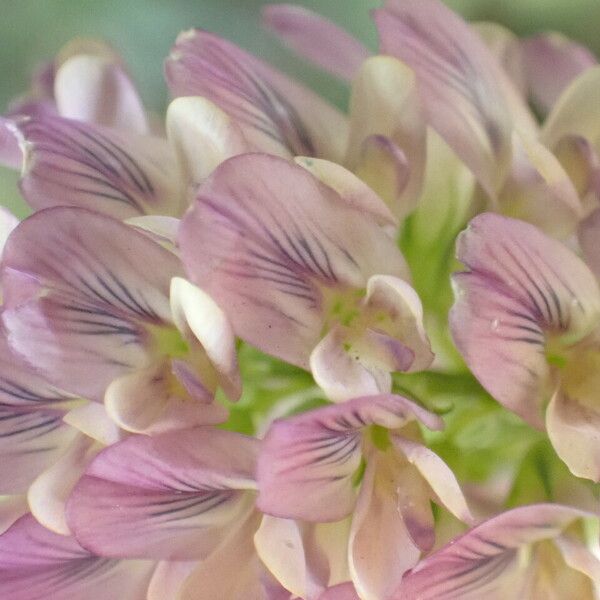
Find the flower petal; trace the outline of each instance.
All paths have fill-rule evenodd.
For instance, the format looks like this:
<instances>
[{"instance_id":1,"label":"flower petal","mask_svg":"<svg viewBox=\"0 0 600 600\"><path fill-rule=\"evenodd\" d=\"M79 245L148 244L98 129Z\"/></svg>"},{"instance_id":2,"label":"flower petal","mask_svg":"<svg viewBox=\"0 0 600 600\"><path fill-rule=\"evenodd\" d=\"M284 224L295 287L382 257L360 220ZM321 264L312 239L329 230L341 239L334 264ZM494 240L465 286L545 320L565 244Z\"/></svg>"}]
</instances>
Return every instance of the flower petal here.
<instances>
[{"instance_id":1,"label":"flower petal","mask_svg":"<svg viewBox=\"0 0 600 600\"><path fill-rule=\"evenodd\" d=\"M31 600L35 598L51 598L55 600L72 600L77 597L92 600L102 600L121 597L133 600L144 600L153 564L140 561L116 561L94 556L81 548L73 538L56 534L40 525L31 515L25 515L13 524L0 538L0 596L14 600Z\"/></svg>"},{"instance_id":2,"label":"flower petal","mask_svg":"<svg viewBox=\"0 0 600 600\"><path fill-rule=\"evenodd\" d=\"M407 161L407 178L399 189L395 184L384 190L379 182L378 190L396 217L402 218L414 208L422 187L425 166L426 138L425 120L421 108L422 103L418 93L415 73L398 60L391 56L377 56L368 59L363 65L353 83L350 104L350 135L348 145L347 164L360 174L366 171L364 162L370 158L368 153L372 146L364 146L365 141L375 136L387 136L404 155ZM371 172L370 179L377 181L376 176ZM385 162L380 169L384 172Z\"/></svg>"},{"instance_id":3,"label":"flower petal","mask_svg":"<svg viewBox=\"0 0 600 600\"><path fill-rule=\"evenodd\" d=\"M319 598L318 600L360 600L355 588L351 581L346 583L340 584L327 589Z\"/></svg>"},{"instance_id":4,"label":"flower petal","mask_svg":"<svg viewBox=\"0 0 600 600\"><path fill-rule=\"evenodd\" d=\"M225 314L209 295L183 278L176 277L171 280L170 296L171 308L174 322L185 338L200 343L216 373L219 384L231 400L238 400L241 394L241 383L235 345L235 335L231 325Z\"/></svg>"},{"instance_id":5,"label":"flower petal","mask_svg":"<svg viewBox=\"0 0 600 600\"><path fill-rule=\"evenodd\" d=\"M25 154L21 191L32 208L39 209L57 205L90 208L122 219L143 214L180 215L185 209L186 200L176 176L177 168L174 154L166 141L155 137L128 134L86 123L54 117L41 117L21 120L18 125Z\"/></svg>"},{"instance_id":6,"label":"flower petal","mask_svg":"<svg viewBox=\"0 0 600 600\"><path fill-rule=\"evenodd\" d=\"M22 153L19 144L18 137L16 134L14 122L9 119L0 117L0 165L6 167L17 169L21 168L22 160Z\"/></svg>"},{"instance_id":7,"label":"flower petal","mask_svg":"<svg viewBox=\"0 0 600 600\"><path fill-rule=\"evenodd\" d=\"M545 236L534 227L526 223L492 214L484 214L474 219L458 241L457 257L471 270L454 276L457 299L451 313L450 322L456 344L473 372L483 385L497 400L536 426L541 427L540 402L547 398L548 366L545 355L546 334L558 335L565 339L579 340L594 327L600 318L600 293L596 280L581 260L560 243Z\"/></svg>"},{"instance_id":8,"label":"flower petal","mask_svg":"<svg viewBox=\"0 0 600 600\"><path fill-rule=\"evenodd\" d=\"M382 53L398 57L415 71L429 122L471 169L490 196L494 196L506 175L510 162L513 113L518 112L518 117L527 126L534 127L518 94L482 40L454 13L436 0L422 0L416 3L403 0L389 0L384 7L375 11L375 21L379 31Z\"/></svg>"},{"instance_id":9,"label":"flower petal","mask_svg":"<svg viewBox=\"0 0 600 600\"><path fill-rule=\"evenodd\" d=\"M590 551L590 549L580 542L565 535L560 535L554 541L568 566L585 575L592 581L596 595L600 590L600 559Z\"/></svg>"},{"instance_id":10,"label":"flower petal","mask_svg":"<svg viewBox=\"0 0 600 600\"><path fill-rule=\"evenodd\" d=\"M167 111L166 124L169 141L173 144L185 181L195 185L200 183L222 162L226 159L249 150L249 146L237 124L224 112L209 100L202 97L179 97L171 102Z\"/></svg>"},{"instance_id":11,"label":"flower petal","mask_svg":"<svg viewBox=\"0 0 600 600\"><path fill-rule=\"evenodd\" d=\"M253 495L245 491L254 487L253 475L257 446L256 440L241 435L205 427L163 434L152 437L134 436L101 451L77 485L67 504L67 522L82 545L106 556L123 557L144 557L173 560L185 560L205 557L218 545L234 522L243 518L252 509Z\"/></svg>"},{"instance_id":12,"label":"flower petal","mask_svg":"<svg viewBox=\"0 0 600 600\"><path fill-rule=\"evenodd\" d=\"M509 511L484 522L425 559L406 576L392 597L395 600L406 598L418 598L424 600L432 600L442 598L449 600L473 600L485 597L502 598L518 597L519 581L527 572L520 567L518 550L527 544L555 537L574 520L591 515L570 507L540 504L522 507Z\"/></svg>"},{"instance_id":13,"label":"flower petal","mask_svg":"<svg viewBox=\"0 0 600 600\"><path fill-rule=\"evenodd\" d=\"M600 65L588 69L572 81L562 93L555 103L551 112L545 120L540 140L544 144L549 148L554 148L562 138L568 135L578 135L588 140L598 149L600 145L600 121L598 104L593 100L600 92Z\"/></svg>"},{"instance_id":14,"label":"flower petal","mask_svg":"<svg viewBox=\"0 0 600 600\"><path fill-rule=\"evenodd\" d=\"M218 424L227 420L228 412L222 405L213 402L210 393L206 390L206 398L189 397L185 392L180 394L174 393L172 381L176 375L168 372L173 369L168 362L159 362L145 369L138 369L132 373L124 375L113 381L107 388L104 400L106 409L111 419L120 427L130 432L136 433L155 434L178 429L184 429L201 425Z\"/></svg>"},{"instance_id":15,"label":"flower petal","mask_svg":"<svg viewBox=\"0 0 600 600\"><path fill-rule=\"evenodd\" d=\"M11 346L61 388L88 398L101 399L106 386L113 378L133 368L148 365L150 352L148 327L164 327L170 321L169 292L170 278L181 273L178 258L144 235L114 219L84 209L55 208L37 213L22 223L13 233L5 249L2 274L5 305L3 319ZM22 277L30 277L32 290L24 290Z\"/></svg>"},{"instance_id":16,"label":"flower petal","mask_svg":"<svg viewBox=\"0 0 600 600\"><path fill-rule=\"evenodd\" d=\"M266 27L297 53L328 72L346 81L351 81L358 70L362 62L368 58L371 53L364 45L337 25L318 14L304 7L288 4L272 4L262 8L263 22Z\"/></svg>"},{"instance_id":17,"label":"flower petal","mask_svg":"<svg viewBox=\"0 0 600 600\"><path fill-rule=\"evenodd\" d=\"M392 439L394 446L403 453L408 462L415 466L421 475L431 487L437 503L447 509L457 518L466 523L472 523L473 519L458 481L446 463L436 454L425 446L396 435Z\"/></svg>"},{"instance_id":18,"label":"flower petal","mask_svg":"<svg viewBox=\"0 0 600 600\"><path fill-rule=\"evenodd\" d=\"M75 485L99 450L101 446L92 439L80 434L75 437L62 455L32 483L28 491L28 502L32 514L40 524L54 532L63 535L69 535L70 531L66 521L65 510L66 502Z\"/></svg>"},{"instance_id":19,"label":"flower petal","mask_svg":"<svg viewBox=\"0 0 600 600\"><path fill-rule=\"evenodd\" d=\"M327 398L335 402L341 402L357 396L391 392L392 385L390 371L396 369L382 367L377 355L373 361L373 349L378 350L378 346L385 346L386 340L361 339L362 344L350 343L350 335L344 328L334 327L316 346L310 356L310 368L315 381L324 392ZM396 361L407 367L413 362L414 354L402 344L397 345L392 343L391 351Z\"/></svg>"},{"instance_id":20,"label":"flower petal","mask_svg":"<svg viewBox=\"0 0 600 600\"><path fill-rule=\"evenodd\" d=\"M197 201L182 223L179 241L189 278L206 292L224 309L239 337L265 351L306 369L309 354L321 336L324 319L325 295L332 291L364 287L369 276L381 271L402 277L407 275L404 261L393 241L382 233L376 222L353 208L332 189L322 184L302 168L279 158L256 153L230 159L221 165L199 189Z\"/></svg>"},{"instance_id":21,"label":"flower petal","mask_svg":"<svg viewBox=\"0 0 600 600\"><path fill-rule=\"evenodd\" d=\"M341 113L313 93L234 45L210 33L199 30L191 30L180 35L166 63L166 78L173 96L204 96L221 108L239 125L245 137L252 146L278 156L309 155L339 160L342 155L346 140L346 122Z\"/></svg>"},{"instance_id":22,"label":"flower petal","mask_svg":"<svg viewBox=\"0 0 600 600\"><path fill-rule=\"evenodd\" d=\"M531 99L536 106L544 113L548 113L552 108L564 89L579 75L589 68L597 64L597 60L588 49L557 32L551 32L532 36L522 42L522 56Z\"/></svg>"},{"instance_id":23,"label":"flower petal","mask_svg":"<svg viewBox=\"0 0 600 600\"><path fill-rule=\"evenodd\" d=\"M566 393L559 390L555 394L547 407L546 418L546 426L551 443L559 456L566 464L574 475L600 482L600 410L594 408L595 398L592 399L592 405L587 405L581 400L568 397Z\"/></svg>"},{"instance_id":24,"label":"flower petal","mask_svg":"<svg viewBox=\"0 0 600 600\"><path fill-rule=\"evenodd\" d=\"M275 421L265 436L258 464L259 497L257 504L262 511L275 516L303 519L309 521L336 521L351 513L355 500L353 478L361 462L361 430L373 423L391 429L396 429L415 419L419 419L427 426L435 429L443 427L440 419L400 396L380 395L359 398L287 419Z\"/></svg>"},{"instance_id":25,"label":"flower petal","mask_svg":"<svg viewBox=\"0 0 600 600\"><path fill-rule=\"evenodd\" d=\"M374 452L368 457L367 464L352 521L349 543L349 563L352 580L360 597L365 600L380 600L388 597L399 583L403 574L417 563L421 552L413 541L398 508L397 489L403 489L397 480L398 474L390 460L379 453Z\"/></svg>"},{"instance_id":26,"label":"flower petal","mask_svg":"<svg viewBox=\"0 0 600 600\"><path fill-rule=\"evenodd\" d=\"M600 209L598 209L581 222L578 233L579 241L586 263L599 280L600 278L600 248L598 244L598 240L600 235Z\"/></svg>"},{"instance_id":27,"label":"flower petal","mask_svg":"<svg viewBox=\"0 0 600 600\"><path fill-rule=\"evenodd\" d=\"M553 153L535 139L515 134L513 136L513 163L511 171L498 199L499 210L504 214L530 222L554 237L565 238L571 235L582 217L583 212L578 193L569 176Z\"/></svg>"},{"instance_id":28,"label":"flower petal","mask_svg":"<svg viewBox=\"0 0 600 600\"><path fill-rule=\"evenodd\" d=\"M64 61L55 73L54 94L59 114L64 117L140 134L149 134L149 127L141 100L133 84L120 65L102 56L86 54L77 54Z\"/></svg>"},{"instance_id":29,"label":"flower petal","mask_svg":"<svg viewBox=\"0 0 600 600\"><path fill-rule=\"evenodd\" d=\"M89 402L70 410L63 418L63 421L87 436L99 442L103 445L109 445L117 442L123 437L123 433L115 423L109 417L104 406L98 403L93 402Z\"/></svg>"}]
</instances>

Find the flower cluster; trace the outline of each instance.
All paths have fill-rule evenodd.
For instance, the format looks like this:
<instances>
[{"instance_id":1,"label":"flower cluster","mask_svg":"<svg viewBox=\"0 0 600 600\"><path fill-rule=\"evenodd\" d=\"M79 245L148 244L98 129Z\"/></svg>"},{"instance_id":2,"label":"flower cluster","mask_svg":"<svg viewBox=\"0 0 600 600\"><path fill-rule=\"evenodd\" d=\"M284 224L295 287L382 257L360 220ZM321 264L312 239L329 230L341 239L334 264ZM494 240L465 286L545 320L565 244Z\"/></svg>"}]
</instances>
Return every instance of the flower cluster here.
<instances>
[{"instance_id":1,"label":"flower cluster","mask_svg":"<svg viewBox=\"0 0 600 600\"><path fill-rule=\"evenodd\" d=\"M166 61L165 77L172 96L164 122L146 111L119 55L95 39L73 41L36 75L29 90L0 120L0 162L21 171L20 190L34 213L21 222L1 212L0 495L0 597L9 599L237 600L594 599L600 596L600 67L588 51L554 32L522 40L497 24L467 24L437 0L389 0L373 13L381 44L377 55L326 19L294 5L270 5L264 14L267 27L300 54L350 86L348 113L229 42L200 29L181 33Z\"/></svg>"}]
</instances>

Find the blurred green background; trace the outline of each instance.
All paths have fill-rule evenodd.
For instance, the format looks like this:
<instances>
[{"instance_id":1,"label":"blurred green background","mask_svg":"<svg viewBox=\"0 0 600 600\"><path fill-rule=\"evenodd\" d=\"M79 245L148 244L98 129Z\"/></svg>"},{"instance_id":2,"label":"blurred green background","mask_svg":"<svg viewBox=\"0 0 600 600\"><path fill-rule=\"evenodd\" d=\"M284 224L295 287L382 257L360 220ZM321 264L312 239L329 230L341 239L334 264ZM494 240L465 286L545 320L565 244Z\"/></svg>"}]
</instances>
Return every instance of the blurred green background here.
<instances>
[{"instance_id":1,"label":"blurred green background","mask_svg":"<svg viewBox=\"0 0 600 600\"><path fill-rule=\"evenodd\" d=\"M302 79L334 102L343 106L347 96L343 86L295 58L260 28L260 6L270 3L263 0L1 0L2 16L0 24L0 106L3 110L11 99L26 89L29 75L36 65L53 56L65 42L76 36L94 36L106 38L124 55L139 86L147 106L155 110L163 110L168 100L162 77L162 62L179 31L196 26L211 30L228 38ZM600 0L447 0L447 4L471 20L492 20L502 23L521 35L551 29L558 30L586 44L598 54L600 50L598 27L600 20ZM378 0L302 0L294 4L307 6L334 20L375 49L375 32L369 18L369 10L381 4ZM0 168L0 203L24 215L16 188L16 174Z\"/></svg>"}]
</instances>

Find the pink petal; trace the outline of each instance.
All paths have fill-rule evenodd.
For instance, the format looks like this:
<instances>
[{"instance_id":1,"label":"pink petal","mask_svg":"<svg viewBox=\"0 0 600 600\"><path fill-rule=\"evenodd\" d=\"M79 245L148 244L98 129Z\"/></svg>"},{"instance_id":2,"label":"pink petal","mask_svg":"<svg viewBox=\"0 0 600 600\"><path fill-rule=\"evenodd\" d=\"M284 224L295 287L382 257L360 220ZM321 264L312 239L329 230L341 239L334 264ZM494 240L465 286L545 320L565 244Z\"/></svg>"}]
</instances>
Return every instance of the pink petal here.
<instances>
[{"instance_id":1,"label":"pink petal","mask_svg":"<svg viewBox=\"0 0 600 600\"><path fill-rule=\"evenodd\" d=\"M59 387L88 398L101 399L107 384L118 375L148 364L150 353L148 327L165 327L170 320L169 289L171 277L178 275L180 267L177 258L142 234L116 220L84 209L54 208L35 214L21 224L13 234L5 249L2 274L5 297L3 319L11 346L50 378ZM31 279L30 290L23 288L23 276Z\"/></svg>"},{"instance_id":2,"label":"pink petal","mask_svg":"<svg viewBox=\"0 0 600 600\"><path fill-rule=\"evenodd\" d=\"M545 113L549 112L564 89L581 73L597 63L596 59L588 49L556 32L536 35L527 39L522 42L522 53L526 75L526 79L529 85L531 98L535 105Z\"/></svg>"},{"instance_id":3,"label":"pink petal","mask_svg":"<svg viewBox=\"0 0 600 600\"><path fill-rule=\"evenodd\" d=\"M85 123L61 118L39 117L20 121L18 125L26 150L21 190L29 204L36 209L59 205L89 208L120 218L126 218L143 214L180 215L185 209L186 201L178 180L175 157L166 141L159 138L124 133Z\"/></svg>"},{"instance_id":4,"label":"pink petal","mask_svg":"<svg viewBox=\"0 0 600 600\"><path fill-rule=\"evenodd\" d=\"M257 154L250 154L230 159L221 165L199 189L197 201L182 223L179 240L185 266L191 280L206 292L225 310L237 334L246 341L280 358L306 368L309 354L321 336L324 322L325 295L348 289L364 287L369 276L381 271L402 277L407 276L404 260L391 239L382 234L377 223L354 209L334 191L321 183L300 167L275 157Z\"/></svg>"},{"instance_id":5,"label":"pink petal","mask_svg":"<svg viewBox=\"0 0 600 600\"><path fill-rule=\"evenodd\" d=\"M104 57L85 54L78 54L64 61L55 74L54 87L54 95L60 116L145 135L149 130L145 112L140 98L132 82L119 64Z\"/></svg>"},{"instance_id":6,"label":"pink petal","mask_svg":"<svg viewBox=\"0 0 600 600\"><path fill-rule=\"evenodd\" d=\"M109 598L125 598L133 600L144 600L152 567L150 563L139 561L118 561L97 557L82 549L73 538L56 534L44 528L29 514L21 518L0 537L0 596L14 600L31 600L35 598L51 598L55 600L73 600L78 597L93 600L105 600Z\"/></svg>"},{"instance_id":7,"label":"pink petal","mask_svg":"<svg viewBox=\"0 0 600 600\"><path fill-rule=\"evenodd\" d=\"M318 600L360 600L355 588L353 584L349 582L340 584L327 589L319 598Z\"/></svg>"},{"instance_id":8,"label":"pink petal","mask_svg":"<svg viewBox=\"0 0 600 600\"><path fill-rule=\"evenodd\" d=\"M600 410L596 407L596 398L569 398L567 393L559 390L553 397L548 406L546 414L546 426L550 440L559 457L564 461L574 475L600 482Z\"/></svg>"},{"instance_id":9,"label":"pink petal","mask_svg":"<svg viewBox=\"0 0 600 600\"><path fill-rule=\"evenodd\" d=\"M366 600L377 600L388 598L390 594L399 583L404 573L418 562L420 551L413 541L398 508L397 494L404 482L395 468L395 463L379 453L373 452L368 460L352 522L349 544L349 558L350 572L359 597Z\"/></svg>"},{"instance_id":10,"label":"pink petal","mask_svg":"<svg viewBox=\"0 0 600 600\"><path fill-rule=\"evenodd\" d=\"M600 559L587 547L582 543L566 535L562 535L557 537L554 541L561 553L567 565L573 569L589 577L596 593L600 590Z\"/></svg>"},{"instance_id":11,"label":"pink petal","mask_svg":"<svg viewBox=\"0 0 600 600\"><path fill-rule=\"evenodd\" d=\"M299 54L328 72L344 80L351 81L358 70L362 62L368 58L371 53L362 43L332 22L318 14L304 7L288 4L276 4L263 7L263 20L267 28L276 35L287 45Z\"/></svg>"},{"instance_id":12,"label":"pink petal","mask_svg":"<svg viewBox=\"0 0 600 600\"><path fill-rule=\"evenodd\" d=\"M454 276L457 300L452 310L450 320L455 342L473 372L484 386L497 400L536 426L541 427L540 403L548 396L548 366L545 355L546 331L560 335L565 340L576 340L587 334L600 318L600 293L596 280L581 260L560 243L545 236L532 225L496 215L484 214L474 219L467 230L459 237L457 256L471 271Z\"/></svg>"},{"instance_id":13,"label":"pink petal","mask_svg":"<svg viewBox=\"0 0 600 600\"><path fill-rule=\"evenodd\" d=\"M341 113L313 93L234 45L210 33L199 30L191 30L180 35L166 63L166 78L173 96L204 96L221 108L238 124L249 143L263 151L281 156L300 155L318 156L335 160L341 157L345 148L347 123Z\"/></svg>"},{"instance_id":14,"label":"pink petal","mask_svg":"<svg viewBox=\"0 0 600 600\"><path fill-rule=\"evenodd\" d=\"M527 544L555 537L572 522L589 514L567 506L542 504L521 507L504 513L481 524L425 559L405 576L401 584L392 597L396 600L407 598L418 598L424 600L432 600L442 598L449 600L474 600L486 597L511 598L518 588L519 580L527 573L519 564L519 549Z\"/></svg>"},{"instance_id":15,"label":"pink petal","mask_svg":"<svg viewBox=\"0 0 600 600\"><path fill-rule=\"evenodd\" d=\"M253 474L257 448L257 440L229 432L205 427L163 434L152 437L133 436L102 451L93 462L77 485L67 504L67 522L82 545L102 555L118 557L145 557L173 560L186 560L205 557L212 552L235 522L245 517L253 507L253 495L245 491L254 487Z\"/></svg>"},{"instance_id":16,"label":"pink petal","mask_svg":"<svg viewBox=\"0 0 600 600\"><path fill-rule=\"evenodd\" d=\"M505 177L510 161L513 112L518 112L518 116L528 127L534 127L525 107L507 77L481 39L454 13L436 0L421 0L417 2L402 0L389 0L384 8L376 10L374 18L379 31L382 53L398 57L415 71L429 122L470 168L488 193L493 197Z\"/></svg>"},{"instance_id":17,"label":"pink petal","mask_svg":"<svg viewBox=\"0 0 600 600\"><path fill-rule=\"evenodd\" d=\"M375 424L391 429L396 429L417 418L430 428L438 429L443 425L438 418L399 396L381 395L359 398L287 419L275 421L265 436L258 464L259 497L256 505L264 512L276 516L303 519L309 521L336 521L350 513L355 503L353 478L360 464L362 455L361 444L362 430L369 425Z\"/></svg>"},{"instance_id":18,"label":"pink petal","mask_svg":"<svg viewBox=\"0 0 600 600\"><path fill-rule=\"evenodd\" d=\"M160 561L155 569L149 586L147 600L164 600L168 598L178 591L185 581L198 565L198 561Z\"/></svg>"}]
</instances>

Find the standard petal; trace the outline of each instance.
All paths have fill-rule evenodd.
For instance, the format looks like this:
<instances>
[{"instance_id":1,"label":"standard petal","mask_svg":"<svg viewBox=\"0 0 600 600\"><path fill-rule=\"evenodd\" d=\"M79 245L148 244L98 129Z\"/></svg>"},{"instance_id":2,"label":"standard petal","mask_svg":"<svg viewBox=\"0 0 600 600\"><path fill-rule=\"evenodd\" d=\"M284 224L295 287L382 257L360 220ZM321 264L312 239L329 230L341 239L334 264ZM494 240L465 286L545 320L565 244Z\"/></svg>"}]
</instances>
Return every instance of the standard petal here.
<instances>
[{"instance_id":1,"label":"standard petal","mask_svg":"<svg viewBox=\"0 0 600 600\"><path fill-rule=\"evenodd\" d=\"M67 504L67 523L81 544L102 555L118 557L144 557L172 560L187 560L205 557L219 544L228 530L252 509L253 495L246 490L254 488L253 474L258 441L238 434L206 427L168 433L152 437L134 436L104 450L98 455L77 485Z\"/></svg>"},{"instance_id":2,"label":"standard petal","mask_svg":"<svg viewBox=\"0 0 600 600\"><path fill-rule=\"evenodd\" d=\"M352 520L348 551L350 571L353 581L360 598L367 600L380 600L388 597L399 583L403 574L417 563L420 553L409 532L398 506L399 502L398 494L404 483L389 452L386 457L380 453L373 452L368 458L359 496Z\"/></svg>"},{"instance_id":3,"label":"standard petal","mask_svg":"<svg viewBox=\"0 0 600 600\"><path fill-rule=\"evenodd\" d=\"M553 397L548 406L546 414L546 426L550 440L559 457L564 461L574 475L600 483L600 409L595 406L595 397L591 399L570 398L565 392L558 390Z\"/></svg>"},{"instance_id":4,"label":"standard petal","mask_svg":"<svg viewBox=\"0 0 600 600\"><path fill-rule=\"evenodd\" d=\"M277 421L272 425L264 439L258 465L259 498L256 505L264 512L276 516L303 519L309 521L336 521L350 513L355 503L355 495L353 479L361 462L362 429L374 424L391 429L399 428L409 421L417 419L430 428L437 429L443 427L441 421L435 416L400 396L381 395L359 398L287 419Z\"/></svg>"},{"instance_id":5,"label":"standard petal","mask_svg":"<svg viewBox=\"0 0 600 600\"><path fill-rule=\"evenodd\" d=\"M209 100L202 97L179 97L172 101L168 107L166 121L168 139L173 144L185 181L198 186L222 162L226 159L249 150L249 146L237 124L223 111Z\"/></svg>"},{"instance_id":6,"label":"standard petal","mask_svg":"<svg viewBox=\"0 0 600 600\"><path fill-rule=\"evenodd\" d=\"M11 346L61 388L86 398L101 399L107 384L117 376L131 369L147 365L152 351L149 329L165 327L170 321L169 288L171 278L180 274L180 264L175 256L142 234L114 219L84 209L54 208L37 213L22 223L12 235L5 248L2 274L5 305L3 320ZM32 283L24 287L23 278L28 278Z\"/></svg>"},{"instance_id":7,"label":"standard petal","mask_svg":"<svg viewBox=\"0 0 600 600\"><path fill-rule=\"evenodd\" d=\"M132 82L119 64L102 56L87 54L77 54L64 61L57 70L54 79L54 96L59 114L64 117L140 134L149 134L149 127L141 100Z\"/></svg>"},{"instance_id":8,"label":"standard petal","mask_svg":"<svg viewBox=\"0 0 600 600\"><path fill-rule=\"evenodd\" d=\"M41 117L19 120L18 126L25 154L21 190L28 203L35 209L57 206L78 206L103 212L122 219L145 214L155 214L179 216L185 210L187 202L179 181L175 156L166 140L154 137L128 134L86 123L55 117Z\"/></svg>"},{"instance_id":9,"label":"standard petal","mask_svg":"<svg viewBox=\"0 0 600 600\"><path fill-rule=\"evenodd\" d=\"M597 64L597 60L588 49L557 32L551 32L533 36L524 40L521 45L521 54L531 99L537 108L546 114L550 111L561 94L575 78L589 68Z\"/></svg>"},{"instance_id":10,"label":"standard petal","mask_svg":"<svg viewBox=\"0 0 600 600\"><path fill-rule=\"evenodd\" d=\"M383 272L401 277L407 276L404 260L393 241L382 233L376 221L354 209L331 188L322 184L304 169L279 158L258 154L249 154L230 159L221 165L199 189L197 201L182 222L179 241L189 278L206 292L224 309L240 337L264 351L306 368L309 354L321 336L329 297L352 288L363 288L370 275Z\"/></svg>"},{"instance_id":11,"label":"standard petal","mask_svg":"<svg viewBox=\"0 0 600 600\"><path fill-rule=\"evenodd\" d=\"M443 598L449 600L473 600L486 597L495 599L517 597L523 579L528 572L520 566L519 550L528 544L555 537L566 527L575 520L593 515L566 506L541 504L522 507L506 512L481 524L425 559L405 576L400 586L392 596L394 600L413 598L428 600Z\"/></svg>"},{"instance_id":12,"label":"standard petal","mask_svg":"<svg viewBox=\"0 0 600 600\"><path fill-rule=\"evenodd\" d=\"M13 524L0 538L0 596L13 600L27 600L46 598L54 600L73 600L77 598L85 598L91 600L105 600L109 598L125 598L133 600L144 600L153 565L142 561L116 561L92 555L85 550L71 537L59 535L43 527L30 515L25 515Z\"/></svg>"},{"instance_id":13,"label":"standard petal","mask_svg":"<svg viewBox=\"0 0 600 600\"><path fill-rule=\"evenodd\" d=\"M318 14L304 7L288 4L273 4L264 7L262 14L264 23L269 30L277 35L282 41L296 52L321 68L343 80L351 81L360 67L361 63L369 57L371 52L359 41L337 25Z\"/></svg>"},{"instance_id":14,"label":"standard petal","mask_svg":"<svg viewBox=\"0 0 600 600\"><path fill-rule=\"evenodd\" d=\"M360 175L367 175L367 183L375 182L376 188L397 218L403 218L414 208L422 187L425 166L426 140L425 119L421 108L422 104L417 88L415 73L401 62L391 56L376 56L367 60L361 68L353 83L350 104L350 133L348 145L347 164ZM406 178L388 182L386 188L377 176L379 171L383 176L389 168L388 162L395 154L388 150L388 160L382 163L378 170L376 165L364 163L372 159L369 153L373 151L374 135L381 151L381 136L388 138L403 154L406 160Z\"/></svg>"},{"instance_id":15,"label":"standard petal","mask_svg":"<svg viewBox=\"0 0 600 600\"><path fill-rule=\"evenodd\" d=\"M267 152L286 157L293 155L307 155L340 160L345 148L347 124L341 113L313 93L234 45L215 35L201 30L191 30L180 35L166 63L166 78L173 96L204 96L221 108L239 125L245 137L252 146Z\"/></svg>"},{"instance_id":16,"label":"standard petal","mask_svg":"<svg viewBox=\"0 0 600 600\"><path fill-rule=\"evenodd\" d=\"M456 343L472 371L484 386L497 400L536 426L542 427L540 403L548 397L547 389L549 369L545 354L547 334L569 342L580 339L596 326L600 317L600 292L595 278L583 262L562 244L547 237L534 227L526 223L492 214L484 214L474 219L458 241L457 256L471 271L455 275L454 281L457 299L450 316L452 332Z\"/></svg>"},{"instance_id":17,"label":"standard petal","mask_svg":"<svg viewBox=\"0 0 600 600\"><path fill-rule=\"evenodd\" d=\"M384 7L375 11L375 21L379 31L382 53L398 57L415 71L429 122L472 170L486 191L493 197L502 183L510 164L511 150L511 130L515 118L529 129L535 129L527 110L518 94L482 40L454 13L436 0L424 0L417 2L402 0L389 0Z\"/></svg>"}]
</instances>

